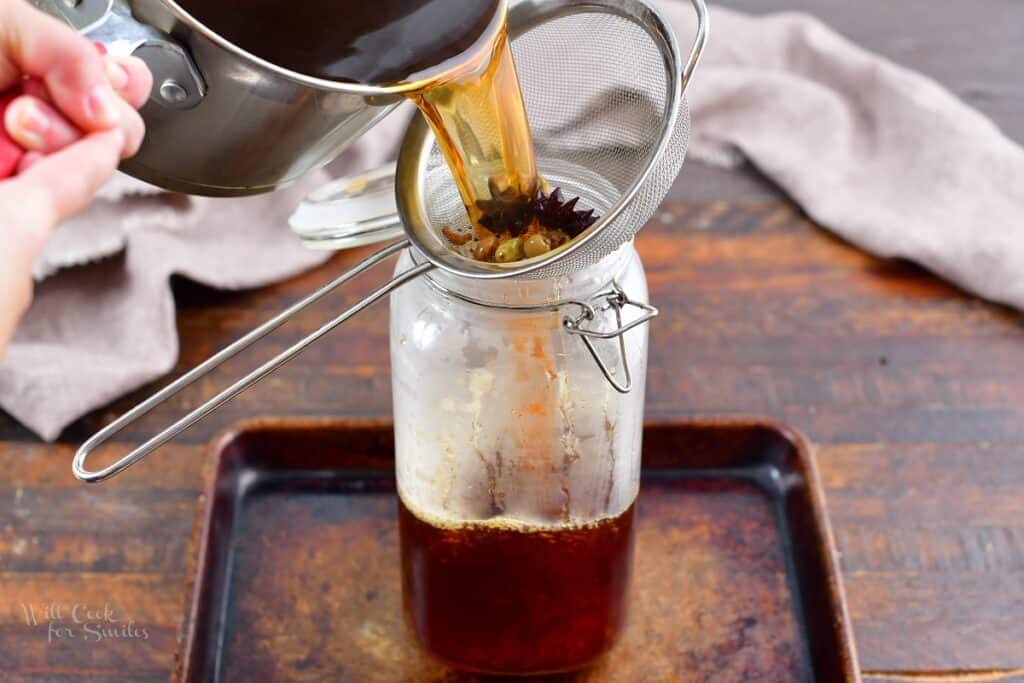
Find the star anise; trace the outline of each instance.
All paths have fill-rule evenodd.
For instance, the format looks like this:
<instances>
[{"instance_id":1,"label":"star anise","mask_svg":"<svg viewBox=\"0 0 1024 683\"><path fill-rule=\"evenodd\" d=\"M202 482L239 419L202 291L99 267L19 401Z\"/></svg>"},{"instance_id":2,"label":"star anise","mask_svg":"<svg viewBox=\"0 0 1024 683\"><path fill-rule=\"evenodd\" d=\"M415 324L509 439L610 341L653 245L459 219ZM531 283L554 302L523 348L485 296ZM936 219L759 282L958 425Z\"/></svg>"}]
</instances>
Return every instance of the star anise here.
<instances>
[{"instance_id":1,"label":"star anise","mask_svg":"<svg viewBox=\"0 0 1024 683\"><path fill-rule=\"evenodd\" d=\"M496 236L500 241L540 232L545 233L553 249L566 240L578 236L598 220L594 210L575 210L580 198L565 199L560 187L548 194L538 191L533 197L511 188L501 188L492 180L490 186L491 198L475 203L481 216L478 222L477 241ZM449 240L456 244L461 243L449 236Z\"/></svg>"},{"instance_id":2,"label":"star anise","mask_svg":"<svg viewBox=\"0 0 1024 683\"><path fill-rule=\"evenodd\" d=\"M532 204L528 196L517 196L511 197L494 197L488 200L479 200L476 204L482 215L478 223L495 234L509 233L514 237L521 235L530 225L534 216Z\"/></svg>"},{"instance_id":3,"label":"star anise","mask_svg":"<svg viewBox=\"0 0 1024 683\"><path fill-rule=\"evenodd\" d=\"M560 187L549 194L539 192L533 203L533 213L542 225L552 230L559 230L566 233L570 238L575 238L596 222L598 218L593 209L578 212L575 208L580 197L566 201L563 197Z\"/></svg>"},{"instance_id":4,"label":"star anise","mask_svg":"<svg viewBox=\"0 0 1024 683\"><path fill-rule=\"evenodd\" d=\"M496 234L508 233L513 237L520 236L530 225L534 217L534 213L531 199L533 194L532 189L527 190L499 185L499 179L491 177L488 182L491 199L477 201L477 208L481 213L479 224Z\"/></svg>"}]
</instances>

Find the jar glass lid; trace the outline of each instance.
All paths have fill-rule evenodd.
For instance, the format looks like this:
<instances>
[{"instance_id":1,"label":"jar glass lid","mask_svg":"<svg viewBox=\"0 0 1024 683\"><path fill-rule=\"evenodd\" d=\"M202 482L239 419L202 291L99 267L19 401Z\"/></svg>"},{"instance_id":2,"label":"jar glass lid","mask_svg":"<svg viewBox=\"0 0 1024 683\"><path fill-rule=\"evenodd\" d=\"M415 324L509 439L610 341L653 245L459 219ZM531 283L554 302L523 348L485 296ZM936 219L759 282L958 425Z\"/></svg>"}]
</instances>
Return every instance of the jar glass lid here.
<instances>
[{"instance_id":1,"label":"jar glass lid","mask_svg":"<svg viewBox=\"0 0 1024 683\"><path fill-rule=\"evenodd\" d=\"M403 236L403 227L396 208L395 191L395 164L391 163L365 174L337 179L317 189L305 197L289 219L293 231L308 248L331 250L347 249L394 239Z\"/></svg>"}]
</instances>

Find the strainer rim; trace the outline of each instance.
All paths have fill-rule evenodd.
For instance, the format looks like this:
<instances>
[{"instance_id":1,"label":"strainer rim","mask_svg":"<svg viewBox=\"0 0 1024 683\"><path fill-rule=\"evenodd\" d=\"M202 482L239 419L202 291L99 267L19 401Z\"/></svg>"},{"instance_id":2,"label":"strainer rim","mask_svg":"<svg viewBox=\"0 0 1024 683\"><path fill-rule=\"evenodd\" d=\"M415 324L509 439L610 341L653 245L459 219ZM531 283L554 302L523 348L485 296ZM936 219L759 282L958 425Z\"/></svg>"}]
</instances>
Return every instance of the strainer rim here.
<instances>
[{"instance_id":1,"label":"strainer rim","mask_svg":"<svg viewBox=\"0 0 1024 683\"><path fill-rule=\"evenodd\" d=\"M678 42L669 22L660 10L641 0L524 0L512 6L509 15L509 30L512 41L553 19L596 11L622 16L643 28L660 47L667 71L667 106L658 142L647 156L644 169L613 205L594 225L564 246L542 256L509 264L482 262L460 255L443 244L436 250L427 245L424 234L440 240L424 215L425 204L421 185L426 174L419 171L428 158L435 138L423 117L414 117L403 139L398 157L395 189L397 208L408 239L431 264L454 275L483 280L521 277L548 267L587 246L629 206L655 170L656 162L666 151L672 140L684 99L682 62ZM456 267L452 262L466 265Z\"/></svg>"}]
</instances>

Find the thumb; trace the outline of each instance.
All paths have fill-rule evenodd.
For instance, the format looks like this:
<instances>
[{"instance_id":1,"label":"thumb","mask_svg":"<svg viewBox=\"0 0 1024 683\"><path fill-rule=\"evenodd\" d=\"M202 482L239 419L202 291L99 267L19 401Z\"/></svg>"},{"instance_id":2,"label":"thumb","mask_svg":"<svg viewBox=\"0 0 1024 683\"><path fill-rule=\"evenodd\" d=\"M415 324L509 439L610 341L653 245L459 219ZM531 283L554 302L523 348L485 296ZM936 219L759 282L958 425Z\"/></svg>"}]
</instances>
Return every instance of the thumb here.
<instances>
[{"instance_id":1,"label":"thumb","mask_svg":"<svg viewBox=\"0 0 1024 683\"><path fill-rule=\"evenodd\" d=\"M20 258L34 260L54 227L89 204L93 196L117 168L125 137L119 128L108 131L89 135L58 152L41 158L17 176L0 183L0 230L6 243L15 247L14 251Z\"/></svg>"},{"instance_id":2,"label":"thumb","mask_svg":"<svg viewBox=\"0 0 1024 683\"><path fill-rule=\"evenodd\" d=\"M18 320L28 307L32 296L32 270L52 229L67 217L85 207L98 189L116 168L124 142L123 132L116 130L91 135L57 153L40 159L16 177L0 182L0 315L0 357L11 338Z\"/></svg>"}]
</instances>

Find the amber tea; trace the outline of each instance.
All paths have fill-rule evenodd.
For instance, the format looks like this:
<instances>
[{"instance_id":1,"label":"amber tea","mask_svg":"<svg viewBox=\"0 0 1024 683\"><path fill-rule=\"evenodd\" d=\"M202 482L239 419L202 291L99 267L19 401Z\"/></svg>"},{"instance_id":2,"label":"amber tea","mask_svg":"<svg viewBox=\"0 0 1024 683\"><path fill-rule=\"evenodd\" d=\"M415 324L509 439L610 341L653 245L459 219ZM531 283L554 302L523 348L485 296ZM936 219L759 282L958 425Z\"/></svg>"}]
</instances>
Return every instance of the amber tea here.
<instances>
[{"instance_id":1,"label":"amber tea","mask_svg":"<svg viewBox=\"0 0 1024 683\"><path fill-rule=\"evenodd\" d=\"M536 165L532 136L505 25L504 0L382 0L372 3L317 0L295 3L284 0L180 0L184 9L234 44L266 60L300 73L330 80L377 85L400 84L430 123L469 214L469 224L460 228L449 226L442 230L453 248L466 256L483 261L511 262L543 254L573 239L596 220L593 211L576 210L575 201L567 201L559 194L545 193Z\"/></svg>"},{"instance_id":2,"label":"amber tea","mask_svg":"<svg viewBox=\"0 0 1024 683\"><path fill-rule=\"evenodd\" d=\"M402 556L403 593L407 618L421 642L436 656L463 669L496 674L530 674L576 670L604 654L616 641L623 625L633 550L633 505L619 516L585 524L556 527L534 527L490 521L451 525L422 520L401 501L399 515Z\"/></svg>"},{"instance_id":3,"label":"amber tea","mask_svg":"<svg viewBox=\"0 0 1024 683\"><path fill-rule=\"evenodd\" d=\"M465 226L446 226L443 232L455 250L477 260L507 262L538 256L567 243L596 221L596 216L545 185L538 173L531 132L505 23L506 0L377 0L373 3L332 0L178 0L184 9L224 38L263 59L296 72L324 79L374 85L396 85L417 105L430 124L468 212L469 220ZM400 516L405 601L408 617L419 639L431 653L459 667L498 673L534 673L578 668L606 652L621 629L633 546L632 507L618 517L556 528L499 525L491 521L445 526L423 521L401 503Z\"/></svg>"},{"instance_id":4,"label":"amber tea","mask_svg":"<svg viewBox=\"0 0 1024 683\"><path fill-rule=\"evenodd\" d=\"M512 262L541 255L564 244L598 220L593 211L576 210L577 199L566 201L558 190L545 194L542 180L538 173L529 122L506 30L502 27L495 41L477 69L448 81L433 83L411 95L430 124L455 180L470 218L469 225L460 230L447 225L442 231L452 246L464 255L481 261Z\"/></svg>"}]
</instances>

